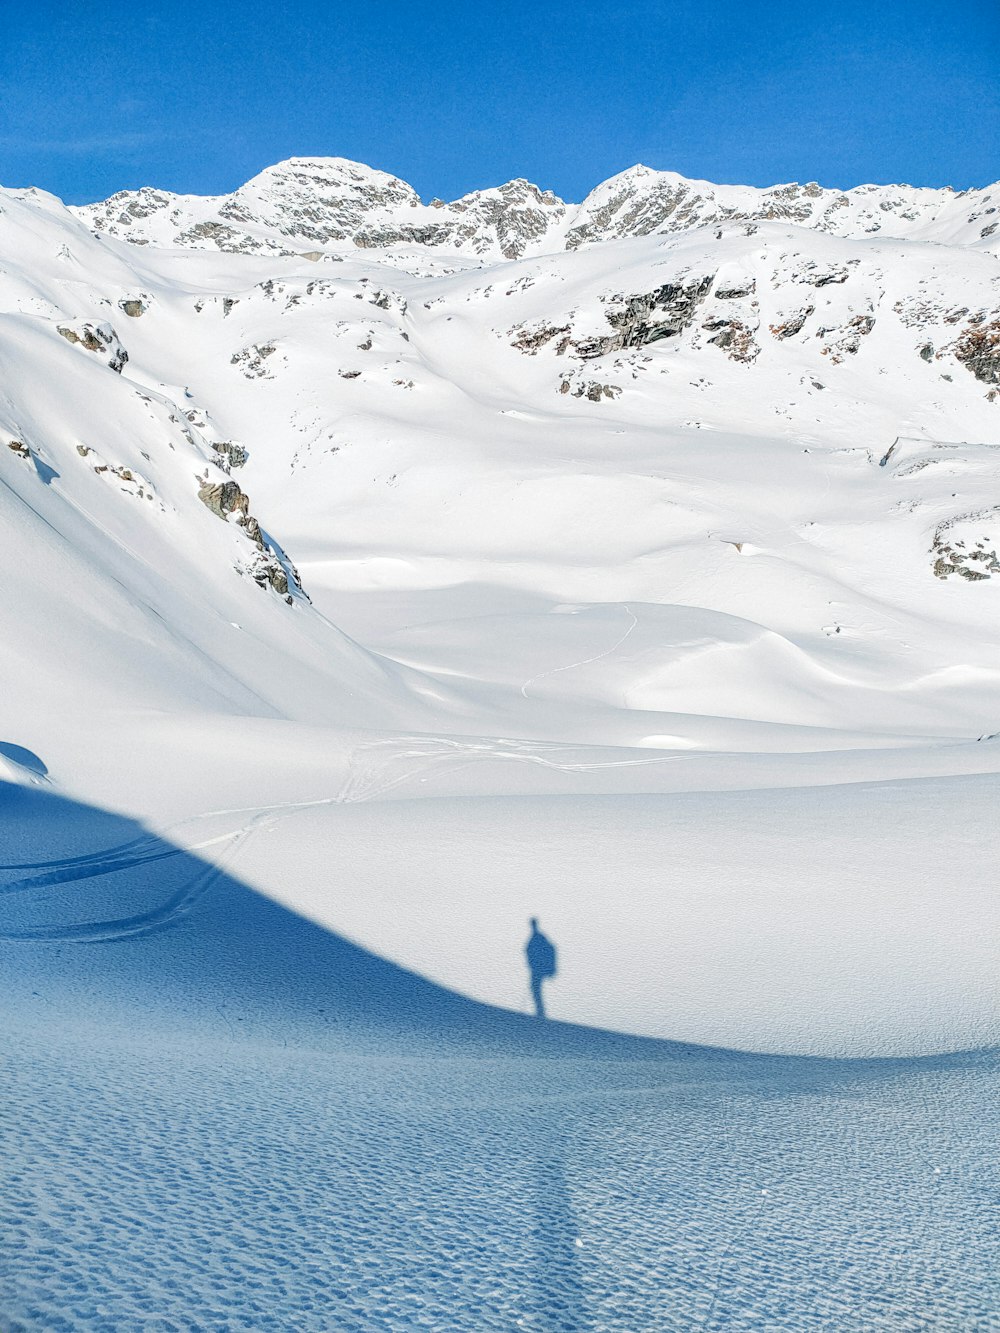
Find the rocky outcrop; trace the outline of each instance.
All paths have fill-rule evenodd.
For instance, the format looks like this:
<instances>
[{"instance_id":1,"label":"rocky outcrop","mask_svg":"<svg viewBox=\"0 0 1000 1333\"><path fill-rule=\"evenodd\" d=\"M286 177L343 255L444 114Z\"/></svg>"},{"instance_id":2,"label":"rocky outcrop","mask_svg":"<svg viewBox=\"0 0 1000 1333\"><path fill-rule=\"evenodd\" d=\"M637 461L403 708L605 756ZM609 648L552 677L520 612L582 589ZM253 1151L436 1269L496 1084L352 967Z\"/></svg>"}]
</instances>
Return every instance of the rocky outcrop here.
<instances>
[{"instance_id":1,"label":"rocky outcrop","mask_svg":"<svg viewBox=\"0 0 1000 1333\"><path fill-rule=\"evenodd\" d=\"M809 317L815 312L815 306L809 305L775 324L769 325L769 330L774 337L781 340L793 337L801 331Z\"/></svg>"},{"instance_id":2,"label":"rocky outcrop","mask_svg":"<svg viewBox=\"0 0 1000 1333\"><path fill-rule=\"evenodd\" d=\"M249 454L245 447L230 441L212 442L212 449L220 455L219 464L227 472L244 466L248 460Z\"/></svg>"},{"instance_id":3,"label":"rocky outcrop","mask_svg":"<svg viewBox=\"0 0 1000 1333\"><path fill-rule=\"evenodd\" d=\"M991 385L1000 385L1000 317L987 322L984 316L972 319L962 332L952 349L956 358L981 382Z\"/></svg>"},{"instance_id":4,"label":"rocky outcrop","mask_svg":"<svg viewBox=\"0 0 1000 1333\"><path fill-rule=\"evenodd\" d=\"M564 395L568 394L576 398L585 398L592 402L600 402L605 399L614 399L622 393L620 386L595 381L579 380L574 381L570 375L561 380L558 391Z\"/></svg>"},{"instance_id":5,"label":"rocky outcrop","mask_svg":"<svg viewBox=\"0 0 1000 1333\"><path fill-rule=\"evenodd\" d=\"M820 350L822 355L829 356L831 364L840 364L846 356L857 354L862 344L862 340L870 334L876 322L873 314L859 314L849 319L844 325L830 328L819 328L816 335L824 340Z\"/></svg>"},{"instance_id":6,"label":"rocky outcrop","mask_svg":"<svg viewBox=\"0 0 1000 1333\"><path fill-rule=\"evenodd\" d=\"M247 379L264 378L273 378L272 372L266 364L268 358L272 357L277 350L275 344L253 344L239 350L231 355L229 363L238 368Z\"/></svg>"},{"instance_id":7,"label":"rocky outcrop","mask_svg":"<svg viewBox=\"0 0 1000 1333\"><path fill-rule=\"evenodd\" d=\"M711 334L706 341L724 351L734 361L745 364L750 364L755 360L760 350L755 338L755 328L736 318L713 317L703 323L701 328Z\"/></svg>"},{"instance_id":8,"label":"rocky outcrop","mask_svg":"<svg viewBox=\"0 0 1000 1333\"><path fill-rule=\"evenodd\" d=\"M106 323L96 324L88 322L77 324L62 324L57 326L57 332L71 344L78 345L87 351L98 354L113 371L120 374L129 358L113 327Z\"/></svg>"},{"instance_id":9,"label":"rocky outcrop","mask_svg":"<svg viewBox=\"0 0 1000 1333\"><path fill-rule=\"evenodd\" d=\"M262 588L270 588L282 596L290 606L294 601L294 594L305 596L295 567L268 541L257 519L251 514L249 497L234 480L214 481L206 479L199 486L198 497L207 508L220 519L227 522L233 515L250 543L256 548L240 569Z\"/></svg>"},{"instance_id":10,"label":"rocky outcrop","mask_svg":"<svg viewBox=\"0 0 1000 1333\"><path fill-rule=\"evenodd\" d=\"M555 340L554 349L557 355L563 355L571 343L571 325L557 326L543 322L533 325L516 327L509 332L516 335L512 340L511 346L528 355L536 355L539 350Z\"/></svg>"},{"instance_id":11,"label":"rocky outcrop","mask_svg":"<svg viewBox=\"0 0 1000 1333\"><path fill-rule=\"evenodd\" d=\"M677 336L692 323L698 309L711 287L714 278L710 275L687 282L665 284L651 292L605 298L605 315L614 332L605 336L588 337L570 340L569 346L581 358L590 359L626 349L636 349L661 340Z\"/></svg>"},{"instance_id":12,"label":"rocky outcrop","mask_svg":"<svg viewBox=\"0 0 1000 1333\"><path fill-rule=\"evenodd\" d=\"M1000 559L990 538L979 533L982 520L1000 518L1000 509L989 513L969 514L940 524L935 531L932 541L933 573L938 578L944 580L954 575L971 582L985 581L1000 572ZM958 537L960 531L965 535Z\"/></svg>"},{"instance_id":13,"label":"rocky outcrop","mask_svg":"<svg viewBox=\"0 0 1000 1333\"><path fill-rule=\"evenodd\" d=\"M249 498L236 481L228 480L223 482L206 481L199 487L198 496L202 503L218 517L225 520L232 514L242 515L241 522L245 523L249 513Z\"/></svg>"}]
</instances>

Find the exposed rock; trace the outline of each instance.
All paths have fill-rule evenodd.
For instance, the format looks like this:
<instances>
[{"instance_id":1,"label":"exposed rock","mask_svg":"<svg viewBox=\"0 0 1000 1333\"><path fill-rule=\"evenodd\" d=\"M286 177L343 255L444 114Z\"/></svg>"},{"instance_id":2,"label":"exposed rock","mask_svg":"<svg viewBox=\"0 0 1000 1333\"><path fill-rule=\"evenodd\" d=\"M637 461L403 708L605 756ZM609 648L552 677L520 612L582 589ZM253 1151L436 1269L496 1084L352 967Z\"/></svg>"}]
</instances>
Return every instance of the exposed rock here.
<instances>
[{"instance_id":1,"label":"exposed rock","mask_svg":"<svg viewBox=\"0 0 1000 1333\"><path fill-rule=\"evenodd\" d=\"M511 329L510 333L518 332L511 345L528 355L536 355L539 350L554 339L559 339L554 349L559 356L565 352L570 343L571 325L556 326L542 323L532 326L522 326L518 329Z\"/></svg>"},{"instance_id":2,"label":"exposed rock","mask_svg":"<svg viewBox=\"0 0 1000 1333\"><path fill-rule=\"evenodd\" d=\"M829 356L832 364L840 364L846 355L854 355L859 351L862 339L870 333L876 322L872 314L853 316L844 326L829 328L820 328L815 335L826 340L820 350L822 355Z\"/></svg>"},{"instance_id":3,"label":"exposed rock","mask_svg":"<svg viewBox=\"0 0 1000 1333\"><path fill-rule=\"evenodd\" d=\"M207 480L200 484L198 494L200 500L218 517L225 521L232 515L256 550L246 562L237 565L238 572L248 574L259 587L273 589L291 605L295 601L290 589L305 597L297 571L268 541L255 516L251 514L249 497L235 481L214 482Z\"/></svg>"},{"instance_id":4,"label":"exposed rock","mask_svg":"<svg viewBox=\"0 0 1000 1333\"><path fill-rule=\"evenodd\" d=\"M717 299L726 300L742 299L752 295L756 289L756 285L755 281L751 279L748 283L733 287L721 287L716 289L714 295Z\"/></svg>"},{"instance_id":5,"label":"exposed rock","mask_svg":"<svg viewBox=\"0 0 1000 1333\"><path fill-rule=\"evenodd\" d=\"M147 308L144 302L138 298L127 298L119 301L119 307L128 317L135 318L142 316Z\"/></svg>"},{"instance_id":6,"label":"exposed rock","mask_svg":"<svg viewBox=\"0 0 1000 1333\"><path fill-rule=\"evenodd\" d=\"M120 374L129 358L113 327L108 323L96 324L87 322L77 325L57 325L57 332L71 344L79 345L88 351L102 355L110 369Z\"/></svg>"},{"instance_id":7,"label":"exposed rock","mask_svg":"<svg viewBox=\"0 0 1000 1333\"><path fill-rule=\"evenodd\" d=\"M249 454L245 447L235 443L228 442L213 442L212 449L221 456L220 463L226 471L244 466L248 460Z\"/></svg>"},{"instance_id":8,"label":"exposed rock","mask_svg":"<svg viewBox=\"0 0 1000 1333\"><path fill-rule=\"evenodd\" d=\"M952 348L956 358L981 382L993 385L1000 384L1000 319L994 319L988 323L978 320L970 321Z\"/></svg>"},{"instance_id":9,"label":"exposed rock","mask_svg":"<svg viewBox=\"0 0 1000 1333\"><path fill-rule=\"evenodd\" d=\"M23 441L17 440L9 440L8 448L19 457L26 460L30 459L31 455L29 447Z\"/></svg>"},{"instance_id":10,"label":"exposed rock","mask_svg":"<svg viewBox=\"0 0 1000 1333\"><path fill-rule=\"evenodd\" d=\"M240 513L245 519L249 512L249 498L235 481L229 480L224 482L215 482L207 481L199 487L198 498L218 517L225 520L231 513Z\"/></svg>"},{"instance_id":11,"label":"exposed rock","mask_svg":"<svg viewBox=\"0 0 1000 1333\"><path fill-rule=\"evenodd\" d=\"M368 299L371 304L385 311L394 310L405 317L408 307L406 301L398 292L375 289L368 294Z\"/></svg>"},{"instance_id":12,"label":"exposed rock","mask_svg":"<svg viewBox=\"0 0 1000 1333\"><path fill-rule=\"evenodd\" d=\"M946 579L954 573L968 581L983 581L1000 572L1000 559L994 546L990 546L990 538L974 535L976 528L972 526L988 517L1000 518L1000 509L965 515L940 524L935 531L932 541L931 553L934 557L933 572L938 579ZM965 540L956 537L956 529L965 533Z\"/></svg>"},{"instance_id":13,"label":"exposed rock","mask_svg":"<svg viewBox=\"0 0 1000 1333\"><path fill-rule=\"evenodd\" d=\"M238 367L247 378L274 378L265 363L268 358L274 355L277 349L274 344L253 344L233 354L230 359L231 364Z\"/></svg>"},{"instance_id":14,"label":"exposed rock","mask_svg":"<svg viewBox=\"0 0 1000 1333\"><path fill-rule=\"evenodd\" d=\"M605 399L612 399L620 396L622 390L619 386L592 381L585 381L581 380L575 383L569 378L563 378L558 389L561 394L569 394L577 398L585 398L593 402L599 402Z\"/></svg>"},{"instance_id":15,"label":"exposed rock","mask_svg":"<svg viewBox=\"0 0 1000 1333\"><path fill-rule=\"evenodd\" d=\"M707 341L725 351L733 361L747 364L752 363L756 358L760 349L754 337L754 330L738 319L724 319L716 317L704 322L701 328L713 334Z\"/></svg>"},{"instance_id":16,"label":"exposed rock","mask_svg":"<svg viewBox=\"0 0 1000 1333\"><path fill-rule=\"evenodd\" d=\"M818 288L833 284L842 284L846 282L850 276L847 269L838 269L817 273L806 280L812 285Z\"/></svg>"},{"instance_id":17,"label":"exposed rock","mask_svg":"<svg viewBox=\"0 0 1000 1333\"><path fill-rule=\"evenodd\" d=\"M861 186L849 191L827 190L814 183L777 185L766 189L722 186L636 166L599 185L581 204L569 204L522 178L448 202L436 199L425 205L405 181L358 163L336 158L294 158L267 169L228 196L203 200L149 189L118 193L105 201L73 209L94 228L139 244L167 244L240 253L324 257L324 247L352 244L365 249L403 245L511 259L560 248L572 249L596 241L683 231L699 227L734 228L751 235L760 221L786 222L837 235L883 234L902 237L931 231L947 220L950 233L957 222L978 244L991 243L999 224L981 217L986 191L915 190L905 186ZM816 285L846 280L846 274L817 275Z\"/></svg>"},{"instance_id":18,"label":"exposed rock","mask_svg":"<svg viewBox=\"0 0 1000 1333\"><path fill-rule=\"evenodd\" d=\"M769 330L775 338L786 339L794 336L801 331L806 321L815 311L815 307L810 305L780 323L769 325Z\"/></svg>"},{"instance_id":19,"label":"exposed rock","mask_svg":"<svg viewBox=\"0 0 1000 1333\"><path fill-rule=\"evenodd\" d=\"M628 348L638 348L666 338L677 336L693 321L697 308L704 301L714 278L710 275L690 282L665 284L652 292L625 296L617 295L606 300L605 316L614 330L614 334L571 340L572 350L583 359L591 359Z\"/></svg>"}]
</instances>

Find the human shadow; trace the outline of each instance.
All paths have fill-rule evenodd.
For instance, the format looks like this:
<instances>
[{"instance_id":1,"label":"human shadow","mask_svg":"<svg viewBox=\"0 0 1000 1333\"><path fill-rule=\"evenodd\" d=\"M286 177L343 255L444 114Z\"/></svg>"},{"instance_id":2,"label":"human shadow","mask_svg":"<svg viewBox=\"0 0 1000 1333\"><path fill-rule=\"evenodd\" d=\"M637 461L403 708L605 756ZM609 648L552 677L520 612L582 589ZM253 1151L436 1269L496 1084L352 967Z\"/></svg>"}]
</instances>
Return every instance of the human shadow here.
<instances>
[{"instance_id":1,"label":"human shadow","mask_svg":"<svg viewBox=\"0 0 1000 1333\"><path fill-rule=\"evenodd\" d=\"M546 981L555 977L557 969L557 957L554 943L541 931L537 917L531 917L530 922L530 934L524 950L529 973L529 987L537 1019L543 1020L547 1019L543 991L543 986Z\"/></svg>"},{"instance_id":2,"label":"human shadow","mask_svg":"<svg viewBox=\"0 0 1000 1333\"><path fill-rule=\"evenodd\" d=\"M645 1316L650 1297L609 1271L601 1198L616 1178L614 1152L595 1175L592 1146L649 1105L662 1108L669 1157L675 1123L684 1128L679 1162L697 1180L714 1171L715 1133L692 1137L686 1104L695 1091L711 1118L746 1094L755 1122L774 1099L835 1092L839 1105L898 1068L912 1074L915 1062L831 1060L749 1054L616 1034L499 1010L455 994L279 906L213 865L129 819L66 799L47 788L0 783L0 1049L6 1081L0 1110L6 1189L0 1201L0 1308L9 1320L14 1298L26 1301L22 1327L87 1327L136 1327L134 1292L145 1316L168 1301L177 1324L218 1327L223 1297L242 1327L296 1327L300 1295L315 1299L313 1327L490 1327L497 1301L549 1333L584 1333L613 1302L635 1304L634 1328L662 1327ZM972 1064L979 1052L919 1061L919 1072ZM642 1233L638 1210L652 1211L645 1183L630 1226ZM741 1177L748 1170L738 1141L727 1148ZM647 1157L624 1155L639 1173ZM308 1266L289 1278L299 1252ZM17 1267L17 1291L5 1278Z\"/></svg>"},{"instance_id":3,"label":"human shadow","mask_svg":"<svg viewBox=\"0 0 1000 1333\"><path fill-rule=\"evenodd\" d=\"M413 1050L416 1042L443 1054L459 1048L479 1054L655 1063L662 1075L697 1064L700 1078L767 1087L777 1074L804 1090L827 1086L849 1072L852 1081L912 1066L912 1060L772 1056L619 1033L512 1012L467 998L365 949L260 894L216 866L123 816L66 798L48 787L0 782L0 970L7 1013L28 1024L42 1017L71 1027L90 1021L176 1034L186 1028L227 1040L262 1040L305 1049ZM978 1052L922 1058L923 1067L962 1065ZM4 742L24 766L45 770L37 756Z\"/></svg>"},{"instance_id":4,"label":"human shadow","mask_svg":"<svg viewBox=\"0 0 1000 1333\"><path fill-rule=\"evenodd\" d=\"M595 1047L623 1056L653 1055L664 1043L559 1024L538 1025L532 1018L470 1000L370 952L256 892L221 869L125 817L73 801L46 787L0 782L0 966L7 1014L28 1025L43 1018L68 1030L85 1023L177 1034L185 1029L224 1040L258 1040L311 1049L412 1050L414 1043L430 1042L438 1050L484 1047L526 1054ZM47 771L39 757L5 741L1 753L38 777Z\"/></svg>"},{"instance_id":5,"label":"human shadow","mask_svg":"<svg viewBox=\"0 0 1000 1333\"><path fill-rule=\"evenodd\" d=\"M552 1127L547 1134L542 1135L536 1147L533 1180L534 1236L538 1267L532 1326L548 1333L584 1333L593 1326L588 1315L581 1269L583 1242L566 1180L564 1147L559 1140L559 1127Z\"/></svg>"}]
</instances>

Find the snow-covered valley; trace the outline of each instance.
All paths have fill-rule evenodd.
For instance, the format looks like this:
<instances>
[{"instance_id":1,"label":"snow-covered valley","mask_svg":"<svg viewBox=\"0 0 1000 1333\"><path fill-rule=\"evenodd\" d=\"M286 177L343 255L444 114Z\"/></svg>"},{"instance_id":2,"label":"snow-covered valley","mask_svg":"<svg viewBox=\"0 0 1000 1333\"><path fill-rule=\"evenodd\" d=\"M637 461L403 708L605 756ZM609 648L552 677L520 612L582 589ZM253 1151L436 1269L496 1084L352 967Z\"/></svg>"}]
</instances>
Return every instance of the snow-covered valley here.
<instances>
[{"instance_id":1,"label":"snow-covered valley","mask_svg":"<svg viewBox=\"0 0 1000 1333\"><path fill-rule=\"evenodd\" d=\"M995 814L1000 767L1000 185L980 191L723 187L635 167L571 206L522 182L427 206L401 181L342 159L292 159L221 200L143 191L72 210L37 190L0 190L0 530L2 534L0 964L6 996L8 1277L0 1276L0 1328L21 1329L998 1329L995 1145L1000 1006ZM522 950L531 915L559 945L546 1025L533 1019Z\"/></svg>"}]
</instances>

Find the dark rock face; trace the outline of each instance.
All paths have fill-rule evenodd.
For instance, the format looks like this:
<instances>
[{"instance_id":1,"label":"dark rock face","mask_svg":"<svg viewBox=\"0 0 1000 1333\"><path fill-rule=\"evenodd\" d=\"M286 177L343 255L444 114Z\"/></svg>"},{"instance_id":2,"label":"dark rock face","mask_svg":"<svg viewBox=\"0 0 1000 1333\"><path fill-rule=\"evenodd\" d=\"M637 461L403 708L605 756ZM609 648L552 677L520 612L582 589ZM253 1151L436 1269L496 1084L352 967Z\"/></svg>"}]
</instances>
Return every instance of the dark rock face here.
<instances>
[{"instance_id":1,"label":"dark rock face","mask_svg":"<svg viewBox=\"0 0 1000 1333\"><path fill-rule=\"evenodd\" d=\"M995 319L988 323L981 319L972 319L953 346L954 356L981 382L992 385L1000 385L1000 319Z\"/></svg>"},{"instance_id":2,"label":"dark rock face","mask_svg":"<svg viewBox=\"0 0 1000 1333\"><path fill-rule=\"evenodd\" d=\"M126 316L133 318L141 317L145 313L146 307L145 303L139 298L127 298L119 302L119 307Z\"/></svg>"},{"instance_id":3,"label":"dark rock face","mask_svg":"<svg viewBox=\"0 0 1000 1333\"><path fill-rule=\"evenodd\" d=\"M850 275L846 269L838 269L812 275L808 280L810 284L818 288L833 284L842 284L846 282Z\"/></svg>"},{"instance_id":4,"label":"dark rock face","mask_svg":"<svg viewBox=\"0 0 1000 1333\"><path fill-rule=\"evenodd\" d=\"M714 294L717 299L724 300L733 300L745 298L753 295L756 289L756 284L752 279L747 283L739 287L721 287L716 290Z\"/></svg>"},{"instance_id":5,"label":"dark rock face","mask_svg":"<svg viewBox=\"0 0 1000 1333\"><path fill-rule=\"evenodd\" d=\"M575 353L585 360L625 349L634 349L680 334L693 320L696 312L711 288L714 276L710 275L686 284L666 284L652 292L610 298L605 316L615 332L607 336L572 341L570 345Z\"/></svg>"}]
</instances>

